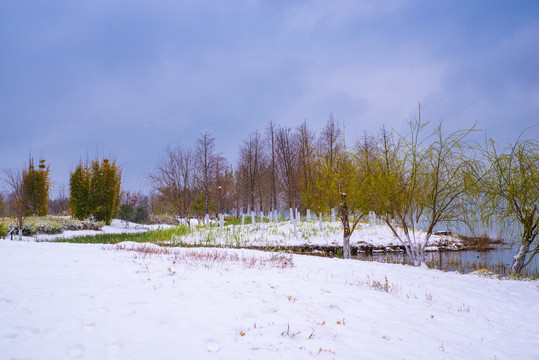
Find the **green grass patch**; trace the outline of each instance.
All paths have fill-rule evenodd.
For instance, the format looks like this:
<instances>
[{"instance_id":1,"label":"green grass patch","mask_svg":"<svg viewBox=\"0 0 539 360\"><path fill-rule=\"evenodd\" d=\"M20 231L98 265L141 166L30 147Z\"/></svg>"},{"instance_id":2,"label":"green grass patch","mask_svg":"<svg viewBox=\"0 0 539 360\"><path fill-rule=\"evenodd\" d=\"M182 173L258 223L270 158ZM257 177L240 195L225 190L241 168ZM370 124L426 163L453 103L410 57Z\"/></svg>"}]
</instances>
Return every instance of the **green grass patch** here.
<instances>
[{"instance_id":1,"label":"green grass patch","mask_svg":"<svg viewBox=\"0 0 539 360\"><path fill-rule=\"evenodd\" d=\"M78 243L101 244L114 244L126 241L139 242L147 242L162 245L174 246L184 244L181 240L182 237L187 236L192 232L191 228L184 225L180 225L169 228L160 228L143 232L133 233L111 234L105 234L87 235L68 238L58 238L50 241L53 242Z\"/></svg>"}]
</instances>

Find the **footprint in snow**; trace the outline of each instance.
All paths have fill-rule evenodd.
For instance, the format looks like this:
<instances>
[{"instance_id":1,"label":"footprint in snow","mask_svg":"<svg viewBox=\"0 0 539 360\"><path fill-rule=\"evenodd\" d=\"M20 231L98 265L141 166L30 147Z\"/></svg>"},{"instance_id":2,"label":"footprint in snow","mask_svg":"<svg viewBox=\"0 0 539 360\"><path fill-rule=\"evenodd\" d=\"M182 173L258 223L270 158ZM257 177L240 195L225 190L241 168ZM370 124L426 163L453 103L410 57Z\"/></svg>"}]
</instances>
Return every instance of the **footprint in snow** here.
<instances>
[{"instance_id":1,"label":"footprint in snow","mask_svg":"<svg viewBox=\"0 0 539 360\"><path fill-rule=\"evenodd\" d=\"M11 333L4 336L5 341L6 340L10 340L9 341L15 340L18 336L19 335L15 333Z\"/></svg>"},{"instance_id":2,"label":"footprint in snow","mask_svg":"<svg viewBox=\"0 0 539 360\"><path fill-rule=\"evenodd\" d=\"M107 345L107 351L108 355L119 355L122 349L122 345L118 343L111 343Z\"/></svg>"},{"instance_id":3,"label":"footprint in snow","mask_svg":"<svg viewBox=\"0 0 539 360\"><path fill-rule=\"evenodd\" d=\"M209 341L207 345L207 351L210 352L216 352L220 351L221 347L218 343Z\"/></svg>"},{"instance_id":4,"label":"footprint in snow","mask_svg":"<svg viewBox=\"0 0 539 360\"><path fill-rule=\"evenodd\" d=\"M87 323L86 325L85 323L83 327L84 331L89 332L93 332L95 329L96 324L94 323Z\"/></svg>"},{"instance_id":5,"label":"footprint in snow","mask_svg":"<svg viewBox=\"0 0 539 360\"><path fill-rule=\"evenodd\" d=\"M85 348L81 345L76 345L69 348L68 351L69 356L73 358L78 358L82 357L84 349Z\"/></svg>"}]
</instances>

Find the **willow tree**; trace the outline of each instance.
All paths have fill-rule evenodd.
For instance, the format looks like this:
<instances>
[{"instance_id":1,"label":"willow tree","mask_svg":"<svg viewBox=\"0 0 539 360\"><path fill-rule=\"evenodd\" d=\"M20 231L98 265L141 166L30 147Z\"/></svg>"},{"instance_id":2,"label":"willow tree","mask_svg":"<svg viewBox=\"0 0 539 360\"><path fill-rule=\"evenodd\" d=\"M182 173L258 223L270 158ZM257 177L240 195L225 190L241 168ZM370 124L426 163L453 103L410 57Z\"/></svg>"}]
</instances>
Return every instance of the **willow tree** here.
<instances>
[{"instance_id":1,"label":"willow tree","mask_svg":"<svg viewBox=\"0 0 539 360\"><path fill-rule=\"evenodd\" d=\"M421 108L419 108L419 117L410 123L410 133L403 136L383 130L378 140L376 159L372 164L375 168L373 180L373 202L377 216L388 225L394 235L405 248L407 254L415 266L424 265L426 250L435 228L443 224L464 220L467 211L465 201L469 192L473 191L477 177L474 176L477 166L473 156L473 152L466 139L472 130L459 130L445 135L440 124L431 132L427 132L428 124L421 121Z\"/></svg>"},{"instance_id":2,"label":"willow tree","mask_svg":"<svg viewBox=\"0 0 539 360\"><path fill-rule=\"evenodd\" d=\"M337 204L337 213L343 227L343 256L346 260L351 258L351 252L350 239L360 220L366 216L370 209L370 190L367 186L370 174L367 172L361 157L355 156L347 151L344 146L338 152L328 153L319 153L312 165L315 176L313 191L309 192L311 202L319 213L328 212L333 204ZM328 156L332 156L329 162Z\"/></svg>"},{"instance_id":3,"label":"willow tree","mask_svg":"<svg viewBox=\"0 0 539 360\"><path fill-rule=\"evenodd\" d=\"M520 243L518 251L512 262L511 271L515 273L521 272L523 268L527 266L539 251L539 142L535 140L519 140L514 144L510 145L504 149L499 149L498 145L492 140L487 141L483 150L488 166L487 176L482 179L481 183L480 200L482 200L482 218L488 224L507 225L511 227L518 226Z\"/></svg>"}]
</instances>

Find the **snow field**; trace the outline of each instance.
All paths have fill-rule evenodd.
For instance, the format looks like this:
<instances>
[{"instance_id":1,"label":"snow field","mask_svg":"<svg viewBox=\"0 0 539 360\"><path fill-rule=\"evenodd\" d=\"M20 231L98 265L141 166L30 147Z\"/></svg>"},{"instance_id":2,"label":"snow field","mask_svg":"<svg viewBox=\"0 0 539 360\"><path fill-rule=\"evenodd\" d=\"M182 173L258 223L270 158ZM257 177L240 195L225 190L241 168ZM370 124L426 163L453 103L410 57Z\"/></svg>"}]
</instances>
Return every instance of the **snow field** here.
<instances>
[{"instance_id":1,"label":"snow field","mask_svg":"<svg viewBox=\"0 0 539 360\"><path fill-rule=\"evenodd\" d=\"M539 282L490 279L398 265L292 255L279 255L248 250L198 249L169 249L163 252L157 245L125 243L114 246L0 241L0 358L4 359L165 359L276 359L362 359L536 359L539 352L539 323L533 320L539 309Z\"/></svg>"}]
</instances>

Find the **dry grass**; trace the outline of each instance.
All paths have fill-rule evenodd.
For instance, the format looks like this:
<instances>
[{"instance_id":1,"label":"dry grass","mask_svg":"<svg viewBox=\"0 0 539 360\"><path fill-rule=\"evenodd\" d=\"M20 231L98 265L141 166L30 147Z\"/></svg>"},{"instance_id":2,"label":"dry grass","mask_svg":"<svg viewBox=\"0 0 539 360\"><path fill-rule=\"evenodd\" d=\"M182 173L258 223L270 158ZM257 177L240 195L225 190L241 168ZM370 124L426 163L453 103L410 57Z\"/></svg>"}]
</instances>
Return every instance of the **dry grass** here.
<instances>
[{"instance_id":1,"label":"dry grass","mask_svg":"<svg viewBox=\"0 0 539 360\"><path fill-rule=\"evenodd\" d=\"M165 256L175 263L185 264L210 268L218 265L234 263L238 264L243 268L248 269L268 267L273 267L282 268L293 267L292 256L283 254L277 256L274 254L268 257L240 254L236 252L231 252L223 250L213 249L208 250L206 249L186 250L175 248L161 247L149 244L147 245L134 246L127 244L119 244L109 249L120 251L127 251L137 253L138 257L147 258L156 255L160 255Z\"/></svg>"}]
</instances>

